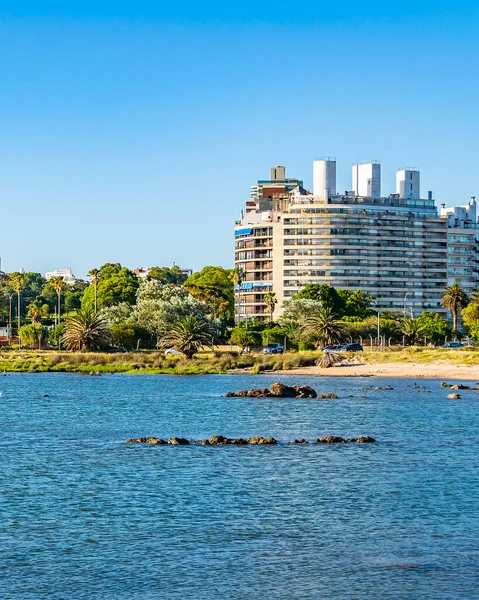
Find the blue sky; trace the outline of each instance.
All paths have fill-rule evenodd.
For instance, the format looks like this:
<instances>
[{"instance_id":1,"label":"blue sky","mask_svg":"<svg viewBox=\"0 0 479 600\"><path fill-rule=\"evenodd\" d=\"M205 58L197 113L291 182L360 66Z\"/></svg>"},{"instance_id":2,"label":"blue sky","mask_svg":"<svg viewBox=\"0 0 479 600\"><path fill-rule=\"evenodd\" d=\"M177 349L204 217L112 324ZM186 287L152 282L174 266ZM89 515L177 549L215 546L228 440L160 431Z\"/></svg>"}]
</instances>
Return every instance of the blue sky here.
<instances>
[{"instance_id":1,"label":"blue sky","mask_svg":"<svg viewBox=\"0 0 479 600\"><path fill-rule=\"evenodd\" d=\"M202 3L104 2L0 2L0 204L3 216L0 249L3 270L46 270L69 267L79 276L107 261L121 262L129 267L176 264L196 269L206 264L232 265L232 228L254 181L268 176L271 165L285 164L288 175L302 178L311 186L312 159L321 155L338 158L338 189L349 189L352 162L381 159L383 193L393 193L395 170L403 165L421 168L423 196L431 188L438 203L459 204L478 194L478 48L479 6L472 2L365 2L283 2Z\"/></svg>"}]
</instances>

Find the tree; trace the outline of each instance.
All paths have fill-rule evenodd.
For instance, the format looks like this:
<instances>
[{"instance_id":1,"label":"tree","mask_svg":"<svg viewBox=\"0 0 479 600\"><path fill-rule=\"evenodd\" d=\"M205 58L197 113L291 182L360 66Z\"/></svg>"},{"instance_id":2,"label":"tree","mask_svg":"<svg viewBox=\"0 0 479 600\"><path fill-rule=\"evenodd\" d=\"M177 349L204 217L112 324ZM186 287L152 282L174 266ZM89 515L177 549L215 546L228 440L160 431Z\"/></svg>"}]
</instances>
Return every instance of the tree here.
<instances>
[{"instance_id":1,"label":"tree","mask_svg":"<svg viewBox=\"0 0 479 600\"><path fill-rule=\"evenodd\" d=\"M339 318L345 314L345 300L343 299L335 288L327 284L307 284L303 289L292 297L294 300L299 299L305 299L319 301L323 307L331 310Z\"/></svg>"},{"instance_id":2,"label":"tree","mask_svg":"<svg viewBox=\"0 0 479 600\"><path fill-rule=\"evenodd\" d=\"M281 327L276 325L276 326L266 328L261 332L262 342L263 345L267 345L269 343L279 343L283 344L288 334L287 330Z\"/></svg>"},{"instance_id":3,"label":"tree","mask_svg":"<svg viewBox=\"0 0 479 600\"><path fill-rule=\"evenodd\" d=\"M99 350L108 346L111 338L109 328L104 318L100 315L93 312L93 310L80 310L77 314L67 318L65 325L65 331L61 339L62 342L68 350L79 350L84 351Z\"/></svg>"},{"instance_id":4,"label":"tree","mask_svg":"<svg viewBox=\"0 0 479 600\"><path fill-rule=\"evenodd\" d=\"M19 331L19 334L21 341L23 347L31 349L40 348L42 340L46 335L46 329L39 323L32 323L22 326Z\"/></svg>"},{"instance_id":5,"label":"tree","mask_svg":"<svg viewBox=\"0 0 479 600\"><path fill-rule=\"evenodd\" d=\"M424 327L418 319L410 318L406 318L401 321L399 326L401 331L406 337L410 345L415 345L420 337L424 331Z\"/></svg>"},{"instance_id":6,"label":"tree","mask_svg":"<svg viewBox=\"0 0 479 600\"><path fill-rule=\"evenodd\" d=\"M452 329L447 321L444 319L437 313L430 311L424 311L417 320L420 324L422 329L422 334L435 343L443 342L446 337L452 337Z\"/></svg>"},{"instance_id":7,"label":"tree","mask_svg":"<svg viewBox=\"0 0 479 600\"><path fill-rule=\"evenodd\" d=\"M27 314L31 319L33 323L40 323L43 317L48 316L48 312L49 308L47 304L44 304L38 299L29 304L27 308Z\"/></svg>"},{"instance_id":8,"label":"tree","mask_svg":"<svg viewBox=\"0 0 479 600\"><path fill-rule=\"evenodd\" d=\"M214 339L211 325L206 319L195 316L187 316L178 320L162 338L159 345L164 348L168 348L172 347L185 355L187 359L191 359L196 352L205 347L213 348Z\"/></svg>"},{"instance_id":9,"label":"tree","mask_svg":"<svg viewBox=\"0 0 479 600\"><path fill-rule=\"evenodd\" d=\"M320 311L316 314L308 317L302 322L299 329L301 334L317 346L323 346L338 343L344 331L342 324L337 321L337 317L330 307L322 307Z\"/></svg>"},{"instance_id":10,"label":"tree","mask_svg":"<svg viewBox=\"0 0 479 600\"><path fill-rule=\"evenodd\" d=\"M260 333L256 331L248 329L244 327L235 327L232 331L230 340L232 344L240 347L243 353L247 348L258 348L262 343L262 338Z\"/></svg>"},{"instance_id":11,"label":"tree","mask_svg":"<svg viewBox=\"0 0 479 600\"><path fill-rule=\"evenodd\" d=\"M170 284L181 285L188 279L188 275L181 270L176 264L171 267L160 267L156 266L151 268L147 276L147 280L156 280L163 284Z\"/></svg>"},{"instance_id":12,"label":"tree","mask_svg":"<svg viewBox=\"0 0 479 600\"><path fill-rule=\"evenodd\" d=\"M111 334L112 342L115 346L121 346L127 349L133 349L136 337L136 332L134 324L123 322L112 324L110 330Z\"/></svg>"},{"instance_id":13,"label":"tree","mask_svg":"<svg viewBox=\"0 0 479 600\"><path fill-rule=\"evenodd\" d=\"M185 288L173 285L162 285L156 279L142 282L137 294L137 303L133 310L133 320L140 327L147 330L158 342L177 321L188 316L194 316L203 318L211 312L211 308L207 305L190 296Z\"/></svg>"},{"instance_id":14,"label":"tree","mask_svg":"<svg viewBox=\"0 0 479 600\"><path fill-rule=\"evenodd\" d=\"M216 266L206 266L201 271L193 273L184 283L184 286L191 296L199 300L208 304L214 308L215 316L221 319L231 321L234 317L234 285L231 276L232 271Z\"/></svg>"},{"instance_id":15,"label":"tree","mask_svg":"<svg viewBox=\"0 0 479 600\"><path fill-rule=\"evenodd\" d=\"M117 263L114 264L106 263L99 270L96 286L92 285L85 289L82 298L81 304L82 308L94 312L95 310L95 292L97 300L97 311L102 308L125 302L131 305L135 304L136 293L140 284L138 279L133 272Z\"/></svg>"},{"instance_id":16,"label":"tree","mask_svg":"<svg viewBox=\"0 0 479 600\"><path fill-rule=\"evenodd\" d=\"M322 303L316 300L304 299L292 299L285 302L283 306L284 308L283 313L279 320L280 325L288 332L288 336L299 341L298 336L298 330L302 322L309 317L320 314L322 309Z\"/></svg>"},{"instance_id":17,"label":"tree","mask_svg":"<svg viewBox=\"0 0 479 600\"><path fill-rule=\"evenodd\" d=\"M274 321L273 320L273 315L275 307L278 301L277 301L275 292L269 291L271 292L267 292L264 296L264 301L270 313L270 322Z\"/></svg>"},{"instance_id":18,"label":"tree","mask_svg":"<svg viewBox=\"0 0 479 600\"><path fill-rule=\"evenodd\" d=\"M18 328L20 331L21 323L21 293L26 283L27 278L25 273L18 272L14 272L9 275L9 282L11 286L17 294L18 309L17 313L18 319Z\"/></svg>"},{"instance_id":19,"label":"tree","mask_svg":"<svg viewBox=\"0 0 479 600\"><path fill-rule=\"evenodd\" d=\"M46 285L51 288L56 292L57 296L57 314L58 324L60 323L61 317L60 319L61 313L61 293L64 287L64 279L60 275L55 277L51 277Z\"/></svg>"},{"instance_id":20,"label":"tree","mask_svg":"<svg viewBox=\"0 0 479 600\"><path fill-rule=\"evenodd\" d=\"M240 310L241 306L241 293L242 285L246 278L246 273L242 266L235 266L231 273L231 277L234 284L234 288L235 292L237 291L238 316L237 321L240 321L241 314Z\"/></svg>"},{"instance_id":21,"label":"tree","mask_svg":"<svg viewBox=\"0 0 479 600\"><path fill-rule=\"evenodd\" d=\"M479 341L479 302L474 302L465 307L462 311L462 316L464 324L469 330L470 335L474 340Z\"/></svg>"},{"instance_id":22,"label":"tree","mask_svg":"<svg viewBox=\"0 0 479 600\"><path fill-rule=\"evenodd\" d=\"M457 320L459 311L468 305L469 300L468 296L458 283L455 283L445 289L442 293L441 306L451 312L453 319L453 329L457 331Z\"/></svg>"},{"instance_id":23,"label":"tree","mask_svg":"<svg viewBox=\"0 0 479 600\"><path fill-rule=\"evenodd\" d=\"M365 292L361 290L345 289L338 289L337 292L344 302L344 316L351 317L356 317L361 319L365 319L375 313L371 310L371 305L373 301L373 296L367 296Z\"/></svg>"},{"instance_id":24,"label":"tree","mask_svg":"<svg viewBox=\"0 0 479 600\"><path fill-rule=\"evenodd\" d=\"M92 284L94 288L94 312L96 315L97 311L97 289L98 281L100 274L100 270L96 268L92 268L88 273L88 275L91 279Z\"/></svg>"}]
</instances>

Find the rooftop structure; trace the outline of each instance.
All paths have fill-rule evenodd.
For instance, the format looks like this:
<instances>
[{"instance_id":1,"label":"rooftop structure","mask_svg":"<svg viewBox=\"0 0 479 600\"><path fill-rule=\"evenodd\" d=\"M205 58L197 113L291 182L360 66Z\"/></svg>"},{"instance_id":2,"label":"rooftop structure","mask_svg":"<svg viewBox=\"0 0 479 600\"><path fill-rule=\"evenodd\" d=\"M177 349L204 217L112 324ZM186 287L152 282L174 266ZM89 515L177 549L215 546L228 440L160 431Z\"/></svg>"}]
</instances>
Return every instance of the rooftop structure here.
<instances>
[{"instance_id":1,"label":"rooftop structure","mask_svg":"<svg viewBox=\"0 0 479 600\"><path fill-rule=\"evenodd\" d=\"M65 284L72 286L76 283L76 279L73 274L71 269L57 269L46 273L45 277L47 281L55 277L62 277Z\"/></svg>"}]
</instances>

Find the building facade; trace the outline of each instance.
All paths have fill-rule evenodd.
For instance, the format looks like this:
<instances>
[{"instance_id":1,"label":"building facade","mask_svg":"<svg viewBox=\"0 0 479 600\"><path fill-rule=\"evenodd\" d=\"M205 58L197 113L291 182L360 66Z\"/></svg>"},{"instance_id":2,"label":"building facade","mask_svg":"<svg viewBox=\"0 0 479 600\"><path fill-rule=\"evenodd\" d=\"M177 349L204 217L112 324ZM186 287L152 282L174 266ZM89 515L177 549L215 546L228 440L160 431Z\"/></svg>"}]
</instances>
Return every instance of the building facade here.
<instances>
[{"instance_id":1,"label":"building facade","mask_svg":"<svg viewBox=\"0 0 479 600\"><path fill-rule=\"evenodd\" d=\"M407 312L417 317L424 310L433 310L446 315L440 305L441 293L446 285L448 276L447 221L439 216L431 192L426 200L419 197L419 172L411 169L398 171L396 192L386 197L380 195L380 166L378 162L353 166L353 191L336 194L336 164L334 159L320 159L313 164L313 193L305 190L300 180L285 180L295 186L290 189L285 185L266 202L252 201L235 228L235 265L244 272L242 284L236 286L236 320L240 321L254 317L264 320L270 315L263 298L266 292L274 292L277 300L275 319L281 314L282 304L309 283L325 283L337 288L362 290L375 298L377 308Z\"/></svg>"},{"instance_id":2,"label":"building facade","mask_svg":"<svg viewBox=\"0 0 479 600\"><path fill-rule=\"evenodd\" d=\"M448 255L448 279L447 284L459 283L468 295L477 290L479 286L479 224L477 218L477 208L474 196L469 203L458 207L445 208L445 204L441 206L440 215L447 223Z\"/></svg>"}]
</instances>

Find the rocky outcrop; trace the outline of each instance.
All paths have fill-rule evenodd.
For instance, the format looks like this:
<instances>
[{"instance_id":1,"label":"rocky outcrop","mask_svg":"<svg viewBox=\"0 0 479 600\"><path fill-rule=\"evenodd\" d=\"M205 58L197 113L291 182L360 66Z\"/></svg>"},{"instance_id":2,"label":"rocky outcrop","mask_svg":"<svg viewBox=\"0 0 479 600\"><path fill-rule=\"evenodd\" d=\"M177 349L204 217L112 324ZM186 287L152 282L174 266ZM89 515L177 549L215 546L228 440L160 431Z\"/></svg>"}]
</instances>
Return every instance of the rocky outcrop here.
<instances>
[{"instance_id":1,"label":"rocky outcrop","mask_svg":"<svg viewBox=\"0 0 479 600\"><path fill-rule=\"evenodd\" d=\"M327 394L322 394L317 397L320 399L338 399L338 396L332 393L325 393Z\"/></svg>"},{"instance_id":2,"label":"rocky outcrop","mask_svg":"<svg viewBox=\"0 0 479 600\"><path fill-rule=\"evenodd\" d=\"M228 392L225 397L244 397L267 398L316 398L317 394L315 390L309 386L304 385L288 386L278 382L272 384L269 389L267 388L254 388L250 390L244 390L236 392Z\"/></svg>"},{"instance_id":3,"label":"rocky outcrop","mask_svg":"<svg viewBox=\"0 0 479 600\"><path fill-rule=\"evenodd\" d=\"M184 438L174 437L168 439L168 444L173 445L187 445L191 443L186 439Z\"/></svg>"},{"instance_id":4,"label":"rocky outcrop","mask_svg":"<svg viewBox=\"0 0 479 600\"><path fill-rule=\"evenodd\" d=\"M257 437L252 437L247 440L248 444L258 445L271 444L277 444L277 440L275 438L271 437L266 438L259 436L255 436Z\"/></svg>"},{"instance_id":5,"label":"rocky outcrop","mask_svg":"<svg viewBox=\"0 0 479 600\"><path fill-rule=\"evenodd\" d=\"M302 438L298 439L295 439L290 443L295 444L309 444L309 443L306 439Z\"/></svg>"},{"instance_id":6,"label":"rocky outcrop","mask_svg":"<svg viewBox=\"0 0 479 600\"><path fill-rule=\"evenodd\" d=\"M320 444L345 443L375 443L375 439L369 436L363 436L356 438L346 439L340 436L325 436L327 437L318 438L315 443Z\"/></svg>"},{"instance_id":7,"label":"rocky outcrop","mask_svg":"<svg viewBox=\"0 0 479 600\"><path fill-rule=\"evenodd\" d=\"M163 439L155 437L141 437L139 438L135 438L129 439L128 438L127 443L148 443L154 445L166 445L167 443L168 442Z\"/></svg>"},{"instance_id":8,"label":"rocky outcrop","mask_svg":"<svg viewBox=\"0 0 479 600\"><path fill-rule=\"evenodd\" d=\"M441 387L448 388L452 390L479 390L479 387L474 387L461 384L449 384L445 382L441 382L440 385Z\"/></svg>"}]
</instances>

